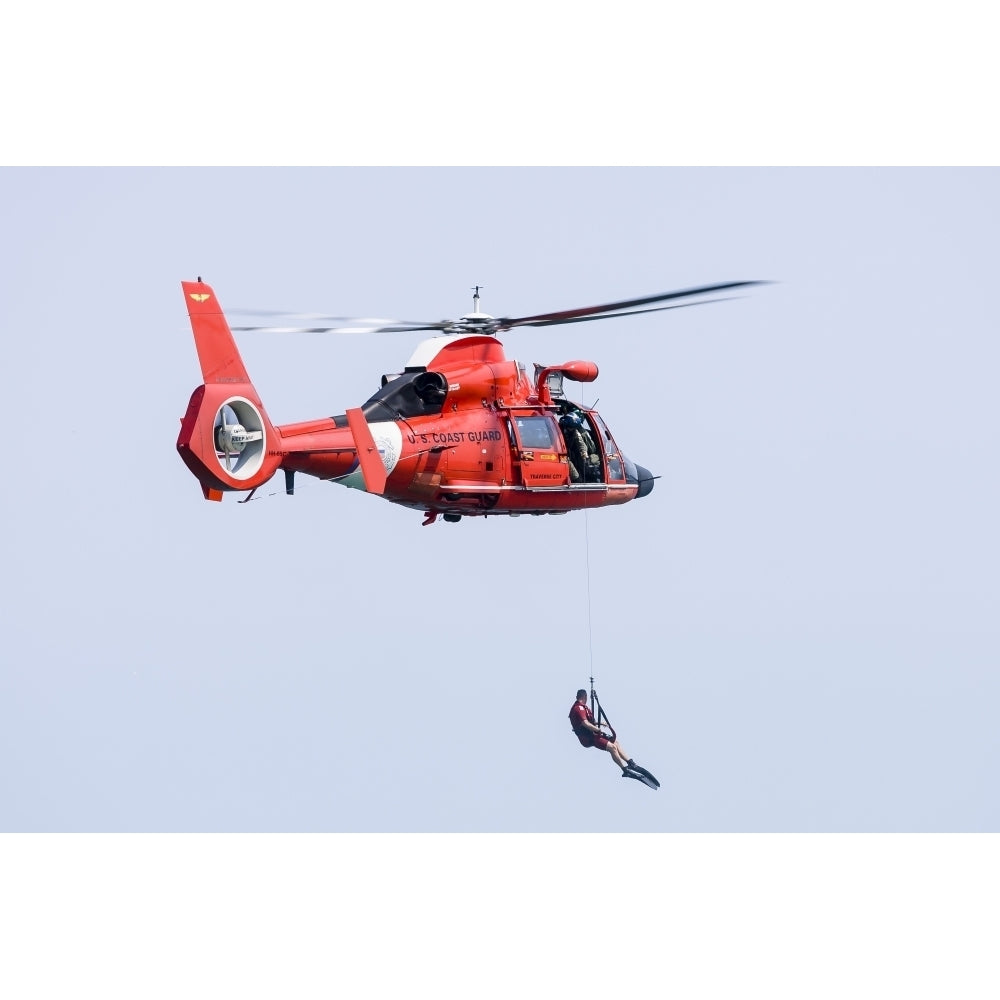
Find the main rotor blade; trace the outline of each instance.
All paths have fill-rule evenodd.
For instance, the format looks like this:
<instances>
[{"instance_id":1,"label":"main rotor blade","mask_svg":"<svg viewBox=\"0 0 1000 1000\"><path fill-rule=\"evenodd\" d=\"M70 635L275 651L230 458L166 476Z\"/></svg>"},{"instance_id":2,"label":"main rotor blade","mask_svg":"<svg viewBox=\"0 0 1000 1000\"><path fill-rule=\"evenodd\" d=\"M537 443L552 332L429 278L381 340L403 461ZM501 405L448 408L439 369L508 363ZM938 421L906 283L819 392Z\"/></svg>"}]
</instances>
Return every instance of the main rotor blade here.
<instances>
[{"instance_id":1,"label":"main rotor blade","mask_svg":"<svg viewBox=\"0 0 1000 1000\"><path fill-rule=\"evenodd\" d=\"M329 323L365 324L380 325L419 325L425 321L412 321L386 317L355 317L312 312L295 312L281 310L230 309L228 314L236 316L246 316L279 318L287 320L304 320L325 321Z\"/></svg>"},{"instance_id":2,"label":"main rotor blade","mask_svg":"<svg viewBox=\"0 0 1000 1000\"><path fill-rule=\"evenodd\" d=\"M368 333L442 331L454 325L454 321L448 320L432 323L413 323L344 318L344 322L352 325L320 326L234 326L230 328L235 332L290 333L324 333L347 334ZM383 325L368 325L372 323Z\"/></svg>"},{"instance_id":3,"label":"main rotor blade","mask_svg":"<svg viewBox=\"0 0 1000 1000\"><path fill-rule=\"evenodd\" d=\"M764 283L760 281L738 281L690 288L637 299L628 300L596 306L568 310L517 318L502 318L497 321L499 329L509 329L513 327L527 325L541 326L575 321L579 319L628 314L623 310L650 311L636 308L664 301L701 295Z\"/></svg>"},{"instance_id":4,"label":"main rotor blade","mask_svg":"<svg viewBox=\"0 0 1000 1000\"><path fill-rule=\"evenodd\" d=\"M642 314L714 303L731 301L742 296L731 296L733 297L704 299L690 302L674 303L669 305L650 308L618 312L611 314L599 314L576 317L568 319L550 320L535 322L521 322L519 326L534 327L541 327L583 322L623 316Z\"/></svg>"},{"instance_id":5,"label":"main rotor blade","mask_svg":"<svg viewBox=\"0 0 1000 1000\"><path fill-rule=\"evenodd\" d=\"M233 307L228 310L230 315L269 317L280 317L290 319L339 320L349 318L329 314L293 312L288 310L270 310Z\"/></svg>"}]
</instances>

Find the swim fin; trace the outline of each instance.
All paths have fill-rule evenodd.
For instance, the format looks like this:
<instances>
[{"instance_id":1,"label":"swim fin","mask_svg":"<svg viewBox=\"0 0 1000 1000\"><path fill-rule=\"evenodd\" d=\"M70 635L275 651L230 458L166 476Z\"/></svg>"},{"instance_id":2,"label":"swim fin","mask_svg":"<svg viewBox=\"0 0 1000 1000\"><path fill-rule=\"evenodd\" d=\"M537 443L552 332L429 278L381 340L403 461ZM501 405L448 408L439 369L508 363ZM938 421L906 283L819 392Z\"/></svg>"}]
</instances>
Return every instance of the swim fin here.
<instances>
[{"instance_id":1,"label":"swim fin","mask_svg":"<svg viewBox=\"0 0 1000 1000\"><path fill-rule=\"evenodd\" d=\"M630 761L628 767L646 778L652 783L651 787L659 787L660 783L651 772L641 766Z\"/></svg>"},{"instance_id":2,"label":"swim fin","mask_svg":"<svg viewBox=\"0 0 1000 1000\"><path fill-rule=\"evenodd\" d=\"M647 773L642 773L639 769L635 769L631 766L622 770L622 777L628 777L640 781L652 789L656 790L660 785L652 776Z\"/></svg>"}]
</instances>

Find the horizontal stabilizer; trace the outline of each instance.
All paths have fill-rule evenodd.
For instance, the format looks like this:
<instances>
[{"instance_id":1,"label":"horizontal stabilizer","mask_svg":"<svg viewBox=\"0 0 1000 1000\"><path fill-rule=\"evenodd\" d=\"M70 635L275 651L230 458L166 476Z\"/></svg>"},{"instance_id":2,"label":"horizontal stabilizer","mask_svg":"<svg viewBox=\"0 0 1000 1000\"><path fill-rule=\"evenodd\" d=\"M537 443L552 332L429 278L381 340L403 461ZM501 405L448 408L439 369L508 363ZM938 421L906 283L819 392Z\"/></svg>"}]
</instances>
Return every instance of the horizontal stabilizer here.
<instances>
[{"instance_id":1,"label":"horizontal stabilizer","mask_svg":"<svg viewBox=\"0 0 1000 1000\"><path fill-rule=\"evenodd\" d=\"M375 494L383 494L386 486L387 474L385 466L362 410L356 408L346 410L346 416L357 450L358 459L367 492Z\"/></svg>"}]
</instances>

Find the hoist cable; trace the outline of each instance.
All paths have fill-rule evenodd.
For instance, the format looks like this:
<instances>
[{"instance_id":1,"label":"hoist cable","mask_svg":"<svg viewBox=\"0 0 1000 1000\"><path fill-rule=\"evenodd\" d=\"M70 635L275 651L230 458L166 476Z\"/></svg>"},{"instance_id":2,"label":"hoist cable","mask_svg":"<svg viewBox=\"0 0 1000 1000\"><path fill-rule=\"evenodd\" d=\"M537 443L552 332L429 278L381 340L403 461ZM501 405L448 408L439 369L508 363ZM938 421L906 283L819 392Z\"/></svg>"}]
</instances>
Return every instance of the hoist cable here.
<instances>
[{"instance_id":1,"label":"hoist cable","mask_svg":"<svg viewBox=\"0 0 1000 1000\"><path fill-rule=\"evenodd\" d=\"M587 591L587 615L588 637L588 648L590 672L591 678L593 674L593 646L592 623L591 578L590 566L589 543L589 529L588 512L585 508L584 514Z\"/></svg>"},{"instance_id":2,"label":"hoist cable","mask_svg":"<svg viewBox=\"0 0 1000 1000\"><path fill-rule=\"evenodd\" d=\"M596 722L599 726L603 721L611 731L611 742L615 742L617 738L616 731L605 713L594 688L593 665L593 639L592 616L591 581L589 549L589 528L588 511L584 508L585 540L587 588L588 649L590 668L590 691L592 710Z\"/></svg>"}]
</instances>

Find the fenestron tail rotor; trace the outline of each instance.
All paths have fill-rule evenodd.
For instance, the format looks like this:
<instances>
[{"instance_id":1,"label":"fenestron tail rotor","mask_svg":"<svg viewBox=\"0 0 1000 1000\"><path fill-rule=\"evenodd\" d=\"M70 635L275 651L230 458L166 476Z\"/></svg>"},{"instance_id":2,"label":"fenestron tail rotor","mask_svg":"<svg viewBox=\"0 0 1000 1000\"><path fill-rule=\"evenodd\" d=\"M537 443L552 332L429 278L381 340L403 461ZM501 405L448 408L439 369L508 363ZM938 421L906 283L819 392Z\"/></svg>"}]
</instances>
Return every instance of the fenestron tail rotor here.
<instances>
[{"instance_id":1,"label":"fenestron tail rotor","mask_svg":"<svg viewBox=\"0 0 1000 1000\"><path fill-rule=\"evenodd\" d=\"M260 413L250 401L239 397L234 397L221 406L215 416L213 432L216 454L222 468L233 478L244 479L254 474L261 465L264 446L264 426Z\"/></svg>"}]
</instances>

